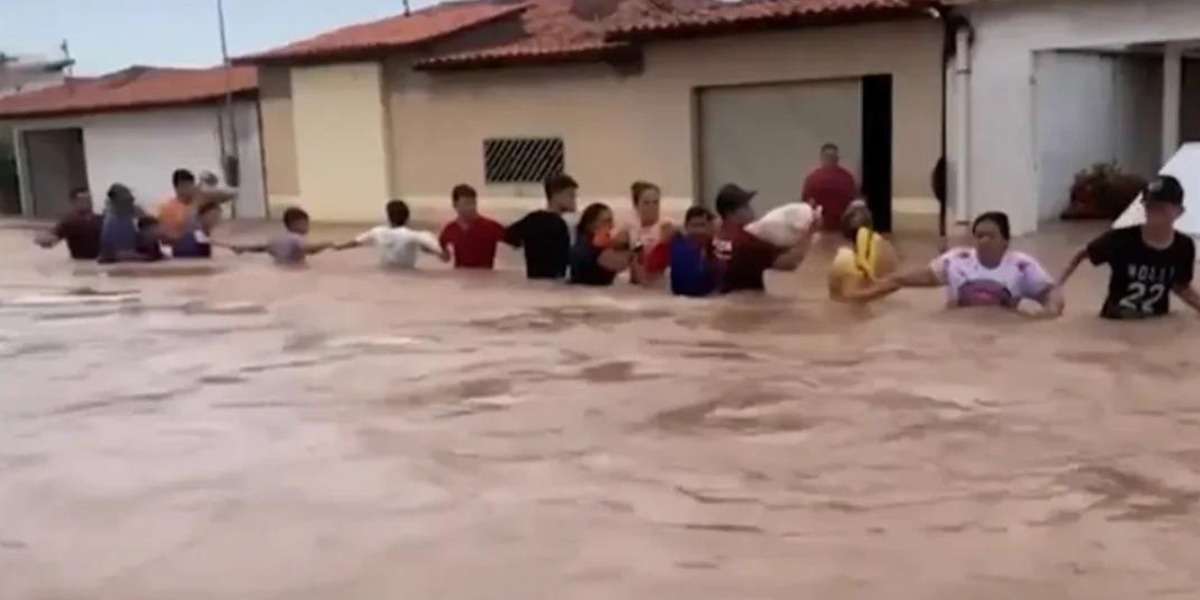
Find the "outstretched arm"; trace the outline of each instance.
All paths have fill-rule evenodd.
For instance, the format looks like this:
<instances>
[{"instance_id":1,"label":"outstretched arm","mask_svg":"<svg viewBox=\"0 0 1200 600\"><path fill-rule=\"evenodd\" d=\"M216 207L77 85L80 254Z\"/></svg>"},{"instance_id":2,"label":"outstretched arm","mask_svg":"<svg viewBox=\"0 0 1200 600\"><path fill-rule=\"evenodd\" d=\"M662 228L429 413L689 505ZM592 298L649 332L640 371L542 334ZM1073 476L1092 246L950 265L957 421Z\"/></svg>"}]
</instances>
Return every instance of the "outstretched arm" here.
<instances>
[{"instance_id":1,"label":"outstretched arm","mask_svg":"<svg viewBox=\"0 0 1200 600\"><path fill-rule=\"evenodd\" d=\"M503 242L511 247L518 248L522 247L524 242L524 230L527 217L523 217L522 219L508 226L505 230L503 238Z\"/></svg>"},{"instance_id":2,"label":"outstretched arm","mask_svg":"<svg viewBox=\"0 0 1200 600\"><path fill-rule=\"evenodd\" d=\"M261 253L266 252L268 248L268 244L229 244L227 247L237 254L248 253Z\"/></svg>"},{"instance_id":3,"label":"outstretched arm","mask_svg":"<svg viewBox=\"0 0 1200 600\"><path fill-rule=\"evenodd\" d=\"M450 258L450 254L448 250L444 248L439 240L432 233L422 232L418 234L419 246L422 252L438 257L443 262L449 262Z\"/></svg>"},{"instance_id":4,"label":"outstretched arm","mask_svg":"<svg viewBox=\"0 0 1200 600\"><path fill-rule=\"evenodd\" d=\"M237 190L232 188L210 188L200 191L201 198L204 203L210 203L223 204L231 201L237 196Z\"/></svg>"},{"instance_id":5,"label":"outstretched arm","mask_svg":"<svg viewBox=\"0 0 1200 600\"><path fill-rule=\"evenodd\" d=\"M1057 288L1062 288L1084 260L1088 257L1088 250L1086 247L1080 249L1071 259L1057 281Z\"/></svg>"},{"instance_id":6,"label":"outstretched arm","mask_svg":"<svg viewBox=\"0 0 1200 600\"><path fill-rule=\"evenodd\" d=\"M305 254L310 255L316 254L335 247L335 244L327 242L323 242L319 243L306 243L304 246L304 250Z\"/></svg>"},{"instance_id":7,"label":"outstretched arm","mask_svg":"<svg viewBox=\"0 0 1200 600\"><path fill-rule=\"evenodd\" d=\"M327 249L339 250L346 250L368 245L375 244L375 233L378 228L361 233L352 240L339 243L330 243L316 244L322 247L314 252L307 252L311 254Z\"/></svg>"}]
</instances>

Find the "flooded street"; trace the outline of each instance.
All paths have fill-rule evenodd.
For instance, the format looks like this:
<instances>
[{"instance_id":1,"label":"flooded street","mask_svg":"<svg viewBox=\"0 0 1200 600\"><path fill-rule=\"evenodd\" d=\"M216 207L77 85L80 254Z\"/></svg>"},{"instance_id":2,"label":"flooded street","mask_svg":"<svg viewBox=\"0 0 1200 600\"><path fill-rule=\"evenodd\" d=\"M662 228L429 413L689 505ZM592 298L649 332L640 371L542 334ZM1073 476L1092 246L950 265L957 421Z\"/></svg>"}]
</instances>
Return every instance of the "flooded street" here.
<instances>
[{"instance_id":1,"label":"flooded street","mask_svg":"<svg viewBox=\"0 0 1200 600\"><path fill-rule=\"evenodd\" d=\"M136 276L68 263L65 249L39 251L25 229L0 230L0 599L276 598L613 599L1064 599L1200 599L1200 320L1179 304L1173 317L1152 323L1110 323L1096 319L1106 273L1085 267L1067 290L1067 315L1053 322L990 311L944 311L941 290L906 292L864 309L826 301L827 247L795 273L771 276L772 297L693 301L621 287L599 291L525 282L511 251L501 272L457 274L426 259L423 273L382 273L370 249L316 256L306 271L276 269L263 257L219 256L212 271ZM1042 257L1054 273L1093 229L1059 229L1015 245ZM933 258L934 241L909 239L900 244L909 265Z\"/></svg>"}]
</instances>

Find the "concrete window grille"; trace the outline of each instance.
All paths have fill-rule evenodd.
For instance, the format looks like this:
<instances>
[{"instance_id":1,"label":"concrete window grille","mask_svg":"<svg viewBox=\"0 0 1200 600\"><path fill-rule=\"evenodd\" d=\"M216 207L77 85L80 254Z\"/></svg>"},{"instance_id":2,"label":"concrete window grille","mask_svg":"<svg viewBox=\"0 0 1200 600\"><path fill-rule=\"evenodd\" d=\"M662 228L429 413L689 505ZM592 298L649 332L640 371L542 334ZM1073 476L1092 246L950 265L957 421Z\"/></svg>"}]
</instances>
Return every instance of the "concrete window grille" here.
<instances>
[{"instance_id":1,"label":"concrete window grille","mask_svg":"<svg viewBox=\"0 0 1200 600\"><path fill-rule=\"evenodd\" d=\"M549 177L563 172L565 167L564 144L562 138L492 138L483 140L485 171L485 179L487 183L540 183Z\"/></svg>"}]
</instances>

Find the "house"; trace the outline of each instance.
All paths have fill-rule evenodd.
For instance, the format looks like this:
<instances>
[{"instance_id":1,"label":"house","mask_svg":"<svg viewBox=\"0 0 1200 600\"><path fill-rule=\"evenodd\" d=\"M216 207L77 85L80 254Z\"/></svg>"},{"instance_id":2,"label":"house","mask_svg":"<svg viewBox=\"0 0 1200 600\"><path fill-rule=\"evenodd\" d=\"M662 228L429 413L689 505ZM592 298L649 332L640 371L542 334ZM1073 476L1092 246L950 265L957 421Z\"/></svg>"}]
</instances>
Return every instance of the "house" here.
<instances>
[{"instance_id":1,"label":"house","mask_svg":"<svg viewBox=\"0 0 1200 600\"><path fill-rule=\"evenodd\" d=\"M69 59L49 60L35 56L13 55L0 52L0 97L60 84L65 79L65 72L75 62ZM13 214L20 213L18 182L16 171L15 150L11 142L12 135L11 128L0 122L0 214Z\"/></svg>"},{"instance_id":2,"label":"house","mask_svg":"<svg viewBox=\"0 0 1200 600\"><path fill-rule=\"evenodd\" d=\"M929 177L941 154L943 26L930 3L912 0L778 0L728 4L694 0L480 0L444 4L414 13L341 29L234 61L258 66L268 192L271 204L301 204L318 220L378 220L387 197L404 197L422 219L435 220L450 215L449 189L462 181L480 187L487 211L505 220L542 205L541 179L563 168L582 182L581 199L627 208L630 182L643 178L661 184L669 215L697 202L710 203L720 184L731 180L759 190L761 207L795 200L823 142L838 143L886 226L894 200L935 208Z\"/></svg>"},{"instance_id":3,"label":"house","mask_svg":"<svg viewBox=\"0 0 1200 600\"><path fill-rule=\"evenodd\" d=\"M230 135L221 136L227 92L233 101L239 194L232 211L236 217L263 217L267 212L259 135L256 72L251 68L174 69L136 66L97 78L69 78L60 85L0 98L0 122L12 126L21 186L21 213L44 218L62 214L71 188L87 185L98 198L115 181L129 185L141 205L150 208L172 194L171 172L178 167L222 173L222 157L234 154Z\"/></svg>"},{"instance_id":4,"label":"house","mask_svg":"<svg viewBox=\"0 0 1200 600\"><path fill-rule=\"evenodd\" d=\"M1074 174L1099 162L1115 162L1125 170L1149 177L1174 155L1184 141L1200 141L1200 2L1193 0L958 0L949 7L958 16L955 61L951 66L948 158L952 209L961 220L990 209L1009 212L1015 233L1029 232L1057 217L1067 205Z\"/></svg>"}]
</instances>

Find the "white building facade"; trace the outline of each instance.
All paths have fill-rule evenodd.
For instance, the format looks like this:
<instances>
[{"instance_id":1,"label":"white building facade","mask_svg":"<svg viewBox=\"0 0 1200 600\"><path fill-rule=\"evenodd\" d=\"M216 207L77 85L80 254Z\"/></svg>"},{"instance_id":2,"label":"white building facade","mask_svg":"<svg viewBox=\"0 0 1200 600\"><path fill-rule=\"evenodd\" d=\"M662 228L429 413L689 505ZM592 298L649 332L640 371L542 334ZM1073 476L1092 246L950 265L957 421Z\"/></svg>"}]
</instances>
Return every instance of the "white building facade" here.
<instances>
[{"instance_id":1,"label":"white building facade","mask_svg":"<svg viewBox=\"0 0 1200 600\"><path fill-rule=\"evenodd\" d=\"M151 210L173 194L171 176L174 169L185 168L197 174L204 170L222 174L220 128L222 107L218 104L201 105L77 115L15 122L14 132L21 186L22 215L48 218L62 213L71 188L87 185L99 204L109 186L119 182L130 187L141 207ZM264 218L267 212L257 102L241 99L235 103L239 144L239 192L232 209L234 216L240 218Z\"/></svg>"},{"instance_id":2,"label":"white building facade","mask_svg":"<svg viewBox=\"0 0 1200 600\"><path fill-rule=\"evenodd\" d=\"M988 210L1003 210L1011 216L1014 233L1031 233L1066 207L1074 174L1097 163L1115 163L1124 170L1148 176L1158 171L1184 141L1200 139L1200 51L1200 16L1200 0L976 0L961 2L953 9L968 20L969 27L958 30L956 59L949 64L947 152L951 214L962 222Z\"/></svg>"}]
</instances>

